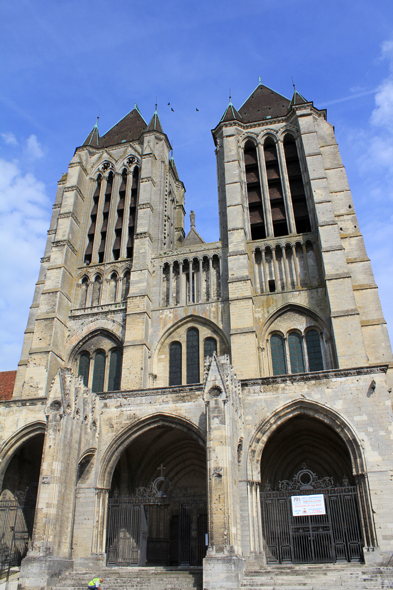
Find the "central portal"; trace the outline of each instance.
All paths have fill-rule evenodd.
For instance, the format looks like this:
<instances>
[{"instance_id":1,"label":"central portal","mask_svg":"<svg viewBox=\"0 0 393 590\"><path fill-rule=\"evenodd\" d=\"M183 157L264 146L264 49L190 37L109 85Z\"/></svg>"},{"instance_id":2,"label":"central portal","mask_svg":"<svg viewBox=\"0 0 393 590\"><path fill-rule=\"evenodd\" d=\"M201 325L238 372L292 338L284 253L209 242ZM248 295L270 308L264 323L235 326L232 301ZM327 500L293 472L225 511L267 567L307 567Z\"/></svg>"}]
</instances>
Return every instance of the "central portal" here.
<instances>
[{"instance_id":1,"label":"central portal","mask_svg":"<svg viewBox=\"0 0 393 590\"><path fill-rule=\"evenodd\" d=\"M107 544L106 548L108 565L127 566L133 565L160 566L201 565L206 552L207 532L206 461L206 451L194 436L182 429L165 425L151 427L133 440L120 457L113 475L108 507Z\"/></svg>"}]
</instances>

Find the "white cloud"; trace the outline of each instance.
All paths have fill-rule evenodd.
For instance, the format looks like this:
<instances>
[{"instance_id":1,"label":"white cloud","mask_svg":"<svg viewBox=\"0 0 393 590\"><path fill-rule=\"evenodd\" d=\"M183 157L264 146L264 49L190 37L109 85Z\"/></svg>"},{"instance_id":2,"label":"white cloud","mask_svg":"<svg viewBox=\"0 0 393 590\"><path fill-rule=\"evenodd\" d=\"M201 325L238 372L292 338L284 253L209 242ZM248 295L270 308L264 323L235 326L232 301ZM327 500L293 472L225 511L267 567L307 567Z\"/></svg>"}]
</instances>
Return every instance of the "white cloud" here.
<instances>
[{"instance_id":1,"label":"white cloud","mask_svg":"<svg viewBox=\"0 0 393 590\"><path fill-rule=\"evenodd\" d=\"M0 283L0 370L11 370L16 368L16 360L20 357L23 335L26 325L29 309L33 299L34 285L38 277L40 261L45 249L46 233L49 224L50 212L50 203L45 191L45 185L30 173L24 174L19 163L0 159L0 212L2 223L2 229L0 233L0 252L2 253Z\"/></svg>"},{"instance_id":2,"label":"white cloud","mask_svg":"<svg viewBox=\"0 0 393 590\"><path fill-rule=\"evenodd\" d=\"M375 98L376 106L372 114L371 121L375 126L386 126L391 129L393 129L393 78L387 78L378 89Z\"/></svg>"},{"instance_id":3,"label":"white cloud","mask_svg":"<svg viewBox=\"0 0 393 590\"><path fill-rule=\"evenodd\" d=\"M34 134L29 136L27 140L27 144L26 150L29 157L33 160L42 158L44 156L44 152L36 136Z\"/></svg>"},{"instance_id":4,"label":"white cloud","mask_svg":"<svg viewBox=\"0 0 393 590\"><path fill-rule=\"evenodd\" d=\"M6 133L2 133L1 136L6 144L13 146L15 146L14 147L18 145L18 142L14 134L10 132Z\"/></svg>"}]
</instances>

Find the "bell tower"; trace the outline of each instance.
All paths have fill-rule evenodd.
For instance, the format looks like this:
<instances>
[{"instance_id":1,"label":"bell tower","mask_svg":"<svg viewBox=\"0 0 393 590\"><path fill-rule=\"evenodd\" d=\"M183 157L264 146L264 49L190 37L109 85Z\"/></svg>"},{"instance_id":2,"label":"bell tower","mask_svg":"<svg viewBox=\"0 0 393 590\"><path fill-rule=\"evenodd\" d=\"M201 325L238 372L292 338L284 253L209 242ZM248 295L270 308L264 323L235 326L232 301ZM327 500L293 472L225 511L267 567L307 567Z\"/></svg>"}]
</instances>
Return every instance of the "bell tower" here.
<instances>
[{"instance_id":1,"label":"bell tower","mask_svg":"<svg viewBox=\"0 0 393 590\"><path fill-rule=\"evenodd\" d=\"M227 248L228 282L230 308L232 361L239 377L271 374L275 371L269 333L261 334L259 329L275 311L290 305L313 310L323 321L326 327L324 338L324 368L362 366L390 360L390 344L370 264L359 228L349 187L332 126L326 121L326 110L319 110L295 90L293 97L289 100L260 83L238 111L231 102L213 133L216 149L218 171L220 228L222 243ZM291 364L290 354L284 337L282 359L284 364ZM308 360L294 372L307 371ZM306 343L298 341L297 346L307 350ZM381 342L380 350L375 350L375 342Z\"/></svg>"},{"instance_id":2,"label":"bell tower","mask_svg":"<svg viewBox=\"0 0 393 590\"><path fill-rule=\"evenodd\" d=\"M68 169L59 182L45 254L41 262L41 269L30 314L13 397L44 397L60 367L71 364L76 373L84 376L85 385L94 386L97 392L112 387L134 388L146 386L148 370L150 308L152 299L152 257L164 249L173 249L184 239L184 186L178 176L169 141L163 130L156 109L149 124L144 120L136 104L134 109L101 137L95 124L82 146L77 148ZM86 340L96 332L101 334L96 343L101 356L94 365L102 375L96 379L92 374L93 357L81 354L79 361L73 359L73 333ZM111 334L109 341L105 331Z\"/></svg>"}]
</instances>

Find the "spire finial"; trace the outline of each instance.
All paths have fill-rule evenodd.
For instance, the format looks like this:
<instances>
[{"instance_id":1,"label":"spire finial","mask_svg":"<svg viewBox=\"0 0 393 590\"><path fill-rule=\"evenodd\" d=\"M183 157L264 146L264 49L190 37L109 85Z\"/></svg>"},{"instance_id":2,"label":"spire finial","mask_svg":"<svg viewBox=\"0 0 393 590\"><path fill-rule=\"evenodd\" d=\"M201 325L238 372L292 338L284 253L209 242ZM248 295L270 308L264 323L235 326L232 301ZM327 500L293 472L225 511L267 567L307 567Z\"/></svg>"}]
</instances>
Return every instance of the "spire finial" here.
<instances>
[{"instance_id":1,"label":"spire finial","mask_svg":"<svg viewBox=\"0 0 393 590\"><path fill-rule=\"evenodd\" d=\"M295 93L296 91L296 89L295 84L292 76L291 78L294 91Z\"/></svg>"},{"instance_id":2,"label":"spire finial","mask_svg":"<svg viewBox=\"0 0 393 590\"><path fill-rule=\"evenodd\" d=\"M98 115L97 118L96 122L95 127L98 128L98 122L100 118L100 116L101 110L100 110Z\"/></svg>"},{"instance_id":3,"label":"spire finial","mask_svg":"<svg viewBox=\"0 0 393 590\"><path fill-rule=\"evenodd\" d=\"M261 85L262 84L261 77L260 75L259 77L259 85Z\"/></svg>"},{"instance_id":4,"label":"spire finial","mask_svg":"<svg viewBox=\"0 0 393 590\"><path fill-rule=\"evenodd\" d=\"M190 213L190 222L191 228L195 229L195 213L192 209Z\"/></svg>"},{"instance_id":5,"label":"spire finial","mask_svg":"<svg viewBox=\"0 0 393 590\"><path fill-rule=\"evenodd\" d=\"M229 89L229 104L232 104L231 97L231 89Z\"/></svg>"},{"instance_id":6,"label":"spire finial","mask_svg":"<svg viewBox=\"0 0 393 590\"><path fill-rule=\"evenodd\" d=\"M157 98L156 96L155 110L155 115L157 112Z\"/></svg>"}]
</instances>

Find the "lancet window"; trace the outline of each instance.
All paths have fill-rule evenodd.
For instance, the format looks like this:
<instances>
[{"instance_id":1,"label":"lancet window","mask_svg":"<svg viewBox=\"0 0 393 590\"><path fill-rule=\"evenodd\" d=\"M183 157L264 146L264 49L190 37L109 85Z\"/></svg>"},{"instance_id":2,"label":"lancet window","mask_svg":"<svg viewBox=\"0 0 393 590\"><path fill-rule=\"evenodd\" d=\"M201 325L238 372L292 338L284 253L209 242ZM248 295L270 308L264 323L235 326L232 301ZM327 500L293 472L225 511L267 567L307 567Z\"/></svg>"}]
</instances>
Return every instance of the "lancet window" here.
<instances>
[{"instance_id":1,"label":"lancet window","mask_svg":"<svg viewBox=\"0 0 393 590\"><path fill-rule=\"evenodd\" d=\"M199 330L197 327L191 327L177 334L177 339L169 343L169 385L192 384L201 382L201 366L203 371L204 360L208 357L212 357L214 353L218 354L219 339L209 335L211 333L209 329L201 325ZM220 348L220 354L226 353L226 349L221 341Z\"/></svg>"},{"instance_id":2,"label":"lancet window","mask_svg":"<svg viewBox=\"0 0 393 590\"><path fill-rule=\"evenodd\" d=\"M112 165L108 162L102 165L101 170L109 170L107 176L98 175L94 190L92 207L89 228L87 233L88 241L84 258L85 264L106 262L123 258L132 258L133 252L139 182L139 168L135 167L132 173L128 173L126 168L124 168L119 179L115 178L115 173L110 169Z\"/></svg>"},{"instance_id":3,"label":"lancet window","mask_svg":"<svg viewBox=\"0 0 393 590\"><path fill-rule=\"evenodd\" d=\"M208 256L203 256L200 258L192 258L184 260L168 262L164 263L162 270L161 295L161 302L162 306L186 305L219 299L221 292L221 265L219 256L215 254Z\"/></svg>"},{"instance_id":4,"label":"lancet window","mask_svg":"<svg viewBox=\"0 0 393 590\"><path fill-rule=\"evenodd\" d=\"M199 356L199 332L197 328L190 328L187 332L187 384L199 383L200 379Z\"/></svg>"},{"instance_id":5,"label":"lancet window","mask_svg":"<svg viewBox=\"0 0 393 590\"><path fill-rule=\"evenodd\" d=\"M297 149L295 139L291 134L287 134L284 139L284 145L285 157L292 201L294 215L297 233L311 232L311 228L305 192Z\"/></svg>"},{"instance_id":6,"label":"lancet window","mask_svg":"<svg viewBox=\"0 0 393 590\"><path fill-rule=\"evenodd\" d=\"M181 385L182 381L182 346L180 342L176 341L170 344L169 349L169 385Z\"/></svg>"},{"instance_id":7,"label":"lancet window","mask_svg":"<svg viewBox=\"0 0 393 590\"><path fill-rule=\"evenodd\" d=\"M98 393L103 392L104 388L105 364L105 360L106 356L104 350L99 350L95 353L94 362L93 376L92 387L92 391Z\"/></svg>"},{"instance_id":8,"label":"lancet window","mask_svg":"<svg viewBox=\"0 0 393 590\"><path fill-rule=\"evenodd\" d=\"M110 340L105 342L105 338L99 336L92 339L92 342L88 342L85 346L86 350L81 351L77 360L77 364L78 376L82 377L84 385L90 387L93 391L97 393L105 391L116 391L120 390L121 384L122 360L122 352L121 348L109 348L111 345ZM95 342L99 342L107 349L101 348L95 349Z\"/></svg>"},{"instance_id":9,"label":"lancet window","mask_svg":"<svg viewBox=\"0 0 393 590\"><path fill-rule=\"evenodd\" d=\"M209 357L210 357L215 353L217 353L217 341L215 338L209 337L204 340L204 358Z\"/></svg>"},{"instance_id":10,"label":"lancet window","mask_svg":"<svg viewBox=\"0 0 393 590\"><path fill-rule=\"evenodd\" d=\"M246 142L244 148L244 158L250 225L251 240L259 240L268 237L279 237L297 233L311 232L311 226L300 163L295 139L291 134L287 134L284 139L283 145L269 136L264 141L263 148L259 149L251 139Z\"/></svg>"},{"instance_id":11,"label":"lancet window","mask_svg":"<svg viewBox=\"0 0 393 590\"><path fill-rule=\"evenodd\" d=\"M259 171L257 152L255 144L250 140L245 143L244 154L247 190L247 192L252 240L263 239L267 236L266 235L262 195Z\"/></svg>"},{"instance_id":12,"label":"lancet window","mask_svg":"<svg viewBox=\"0 0 393 590\"><path fill-rule=\"evenodd\" d=\"M86 352L82 352L79 358L78 376L82 377L84 385L88 387L89 379L90 359L90 355Z\"/></svg>"},{"instance_id":13,"label":"lancet window","mask_svg":"<svg viewBox=\"0 0 393 590\"><path fill-rule=\"evenodd\" d=\"M319 371L324 369L324 364L321 341L321 335L315 328L307 330L305 334L293 331L289 332L286 338L279 334L275 333L270 336L270 343L271 365L273 375L280 375L289 373L293 374L306 372Z\"/></svg>"}]
</instances>

